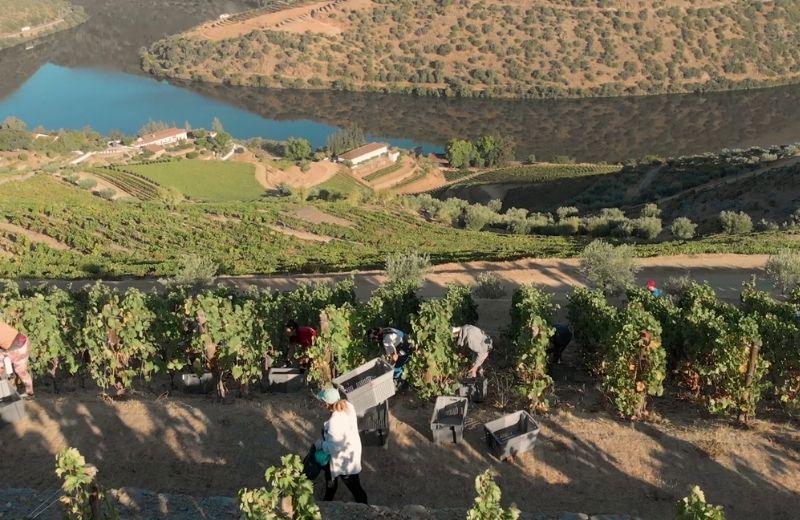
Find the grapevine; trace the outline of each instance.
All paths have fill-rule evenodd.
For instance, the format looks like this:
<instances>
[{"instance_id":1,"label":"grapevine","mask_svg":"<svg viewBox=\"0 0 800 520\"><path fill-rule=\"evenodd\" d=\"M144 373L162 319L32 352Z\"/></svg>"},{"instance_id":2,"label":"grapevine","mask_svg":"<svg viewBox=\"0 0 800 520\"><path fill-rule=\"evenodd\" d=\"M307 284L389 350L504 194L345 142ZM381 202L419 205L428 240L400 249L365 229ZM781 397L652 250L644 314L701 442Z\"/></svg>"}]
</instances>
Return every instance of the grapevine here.
<instances>
[{"instance_id":1,"label":"grapevine","mask_svg":"<svg viewBox=\"0 0 800 520\"><path fill-rule=\"evenodd\" d=\"M512 297L510 333L514 347L516 363L515 369L518 380L517 392L528 401L530 407L540 410L547 410L548 402L543 396L553 383L552 379L547 373L547 351L549 340L554 330L550 323L555 307L550 298L533 285L525 285L516 290Z\"/></svg>"}]
</instances>

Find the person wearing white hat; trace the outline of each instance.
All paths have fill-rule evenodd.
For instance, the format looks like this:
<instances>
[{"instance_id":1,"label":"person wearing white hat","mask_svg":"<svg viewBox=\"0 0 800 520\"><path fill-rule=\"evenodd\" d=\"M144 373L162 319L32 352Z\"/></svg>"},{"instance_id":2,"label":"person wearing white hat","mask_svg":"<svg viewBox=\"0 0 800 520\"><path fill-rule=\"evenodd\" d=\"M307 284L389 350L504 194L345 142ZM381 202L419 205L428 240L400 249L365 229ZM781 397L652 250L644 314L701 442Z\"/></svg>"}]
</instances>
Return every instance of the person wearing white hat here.
<instances>
[{"instance_id":1,"label":"person wearing white hat","mask_svg":"<svg viewBox=\"0 0 800 520\"><path fill-rule=\"evenodd\" d=\"M323 402L331 413L330 419L323 424L323 437L315 442L315 446L318 450L315 455L317 462L323 466L326 482L325 501L333 500L337 490L339 478L343 481L352 494L356 502L367 504L367 495L360 483L362 445L358 429L357 414L353 405L341 397L339 391L335 388L329 387L320 391L316 397Z\"/></svg>"},{"instance_id":2,"label":"person wearing white hat","mask_svg":"<svg viewBox=\"0 0 800 520\"><path fill-rule=\"evenodd\" d=\"M460 327L453 327L451 331L453 336L456 340L457 345L462 348L466 347L476 354L474 362L469 371L469 377L475 378L479 369L488 357L490 349L492 351L492 341L488 334L476 326L470 325L464 325Z\"/></svg>"}]
</instances>

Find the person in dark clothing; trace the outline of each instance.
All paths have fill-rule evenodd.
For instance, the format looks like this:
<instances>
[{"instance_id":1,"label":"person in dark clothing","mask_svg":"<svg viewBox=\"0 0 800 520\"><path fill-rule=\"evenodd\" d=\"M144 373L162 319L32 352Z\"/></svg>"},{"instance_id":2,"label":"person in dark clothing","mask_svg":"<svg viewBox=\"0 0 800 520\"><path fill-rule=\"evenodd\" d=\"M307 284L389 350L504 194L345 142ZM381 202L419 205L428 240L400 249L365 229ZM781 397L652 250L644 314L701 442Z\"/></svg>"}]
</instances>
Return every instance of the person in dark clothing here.
<instances>
[{"instance_id":1,"label":"person in dark clothing","mask_svg":"<svg viewBox=\"0 0 800 520\"><path fill-rule=\"evenodd\" d=\"M289 346L287 352L287 360L290 364L295 362L302 368L307 369L310 363L310 360L307 354L308 349L312 346L314 340L317 336L317 332L313 327L307 326L299 326L297 322L293 320L289 320L285 326L285 334L289 341Z\"/></svg>"},{"instance_id":2,"label":"person in dark clothing","mask_svg":"<svg viewBox=\"0 0 800 520\"><path fill-rule=\"evenodd\" d=\"M558 364L564 351L572 340L573 334L569 326L562 324L557 324L553 326L555 330L553 334L550 338L550 345L546 353L551 357L552 364Z\"/></svg>"}]
</instances>

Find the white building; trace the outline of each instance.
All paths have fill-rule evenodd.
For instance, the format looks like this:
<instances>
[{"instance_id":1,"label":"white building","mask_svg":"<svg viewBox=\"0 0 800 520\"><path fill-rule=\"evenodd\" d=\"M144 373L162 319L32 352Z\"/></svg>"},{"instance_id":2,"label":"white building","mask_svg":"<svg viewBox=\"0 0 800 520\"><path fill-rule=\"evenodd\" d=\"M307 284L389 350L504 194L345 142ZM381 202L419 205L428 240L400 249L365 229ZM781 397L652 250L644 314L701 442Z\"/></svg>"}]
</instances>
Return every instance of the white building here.
<instances>
[{"instance_id":1,"label":"white building","mask_svg":"<svg viewBox=\"0 0 800 520\"><path fill-rule=\"evenodd\" d=\"M139 148L153 145L164 146L174 144L188 139L188 133L186 129L170 128L168 129L145 135L139 137L134 141L133 146Z\"/></svg>"},{"instance_id":2,"label":"white building","mask_svg":"<svg viewBox=\"0 0 800 520\"><path fill-rule=\"evenodd\" d=\"M384 143L370 143L368 144L347 152L338 157L339 162L344 162L349 161L354 166L384 155L388 155L388 145Z\"/></svg>"}]
</instances>

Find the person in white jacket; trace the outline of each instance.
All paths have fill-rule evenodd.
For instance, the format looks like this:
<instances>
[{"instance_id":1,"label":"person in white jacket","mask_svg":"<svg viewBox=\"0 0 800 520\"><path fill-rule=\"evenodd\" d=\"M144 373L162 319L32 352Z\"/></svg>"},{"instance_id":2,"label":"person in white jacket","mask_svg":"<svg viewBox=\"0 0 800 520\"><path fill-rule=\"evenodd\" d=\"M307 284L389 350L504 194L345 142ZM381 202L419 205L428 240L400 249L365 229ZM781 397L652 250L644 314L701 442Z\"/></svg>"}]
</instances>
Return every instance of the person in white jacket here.
<instances>
[{"instance_id":1,"label":"person in white jacket","mask_svg":"<svg viewBox=\"0 0 800 520\"><path fill-rule=\"evenodd\" d=\"M334 388L327 388L317 393L317 398L324 402L327 408L331 413L330 419L323 424L323 438L318 440L315 444L317 451L316 455L317 461L323 466L326 482L325 502L333 500L338 487L338 480L342 480L358 503L367 503L367 495L360 483L362 445L358 429L357 414L354 406L345 399L341 399L339 392Z\"/></svg>"}]
</instances>

